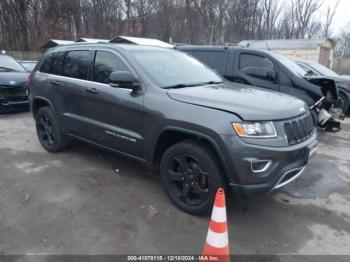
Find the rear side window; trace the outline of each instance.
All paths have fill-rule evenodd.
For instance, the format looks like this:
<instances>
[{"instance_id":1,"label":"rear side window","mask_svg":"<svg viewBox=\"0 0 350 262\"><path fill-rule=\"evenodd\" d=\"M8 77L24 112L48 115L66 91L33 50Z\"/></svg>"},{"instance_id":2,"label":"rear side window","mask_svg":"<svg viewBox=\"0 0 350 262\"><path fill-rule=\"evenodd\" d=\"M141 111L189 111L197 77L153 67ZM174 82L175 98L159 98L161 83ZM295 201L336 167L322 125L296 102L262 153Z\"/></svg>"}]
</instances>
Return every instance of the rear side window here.
<instances>
[{"instance_id":1,"label":"rear side window","mask_svg":"<svg viewBox=\"0 0 350 262\"><path fill-rule=\"evenodd\" d=\"M210 51L212 52L204 51L195 51L193 52L193 56L194 56L210 67L218 72L218 73L224 75L226 57L226 53L222 51Z\"/></svg>"},{"instance_id":2,"label":"rear side window","mask_svg":"<svg viewBox=\"0 0 350 262\"><path fill-rule=\"evenodd\" d=\"M66 53L66 55L64 59L62 71L63 76L69 77L86 80L87 79L90 65L90 51L71 51Z\"/></svg>"},{"instance_id":3,"label":"rear side window","mask_svg":"<svg viewBox=\"0 0 350 262\"><path fill-rule=\"evenodd\" d=\"M42 72L56 75L60 75L61 73L62 60L64 56L64 52L53 52L55 53L50 53L47 55L46 56L40 68L40 72Z\"/></svg>"},{"instance_id":4,"label":"rear side window","mask_svg":"<svg viewBox=\"0 0 350 262\"><path fill-rule=\"evenodd\" d=\"M93 71L93 80L96 82L104 83L108 83L110 74L114 71L130 71L128 67L120 57L113 53L106 51L97 51L95 57Z\"/></svg>"},{"instance_id":5,"label":"rear side window","mask_svg":"<svg viewBox=\"0 0 350 262\"><path fill-rule=\"evenodd\" d=\"M250 54L241 54L240 57L240 62L239 66L240 70L244 72L246 70L252 68L261 68L274 70L274 64L267 58L262 56Z\"/></svg>"}]
</instances>

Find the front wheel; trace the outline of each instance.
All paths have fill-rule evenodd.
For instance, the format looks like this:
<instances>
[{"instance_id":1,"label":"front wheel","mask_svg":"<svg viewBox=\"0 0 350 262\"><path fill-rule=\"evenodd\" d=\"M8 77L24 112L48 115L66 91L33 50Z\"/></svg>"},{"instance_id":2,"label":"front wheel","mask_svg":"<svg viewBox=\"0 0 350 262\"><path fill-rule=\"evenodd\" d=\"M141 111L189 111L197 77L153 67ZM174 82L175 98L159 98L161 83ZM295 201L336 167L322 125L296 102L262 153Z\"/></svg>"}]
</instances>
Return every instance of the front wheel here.
<instances>
[{"instance_id":1,"label":"front wheel","mask_svg":"<svg viewBox=\"0 0 350 262\"><path fill-rule=\"evenodd\" d=\"M339 92L339 95L341 103L339 104L341 104L342 112L345 116L347 112L348 112L349 108L349 100L346 94L345 94L341 92Z\"/></svg>"},{"instance_id":2,"label":"front wheel","mask_svg":"<svg viewBox=\"0 0 350 262\"><path fill-rule=\"evenodd\" d=\"M210 148L200 142L189 140L174 145L166 151L161 161L160 170L161 179L166 192L173 203L182 210L188 213L196 215L207 214L211 211L213 204L216 192L219 188L224 186L223 179L221 172L214 155Z\"/></svg>"}]
</instances>

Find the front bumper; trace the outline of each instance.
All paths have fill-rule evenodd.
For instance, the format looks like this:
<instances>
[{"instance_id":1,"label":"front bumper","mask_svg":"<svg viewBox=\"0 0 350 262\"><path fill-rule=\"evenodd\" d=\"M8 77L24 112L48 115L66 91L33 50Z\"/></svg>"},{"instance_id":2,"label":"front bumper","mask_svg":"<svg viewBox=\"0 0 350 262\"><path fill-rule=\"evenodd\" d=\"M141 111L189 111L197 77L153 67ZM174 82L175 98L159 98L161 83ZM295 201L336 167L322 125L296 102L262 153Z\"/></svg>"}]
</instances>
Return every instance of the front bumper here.
<instances>
[{"instance_id":1,"label":"front bumper","mask_svg":"<svg viewBox=\"0 0 350 262\"><path fill-rule=\"evenodd\" d=\"M20 98L8 99L1 99L0 102L0 113L7 113L16 112L25 111L29 110L29 101L27 97L18 97Z\"/></svg>"},{"instance_id":2,"label":"front bumper","mask_svg":"<svg viewBox=\"0 0 350 262\"><path fill-rule=\"evenodd\" d=\"M237 137L226 138L225 144L230 144L230 166L232 181L229 185L235 196L242 197L248 197L269 192L275 189L281 188L294 180L302 174L310 158L313 156L317 149L316 132L307 140L297 145L286 147L270 147L247 144ZM259 161L269 161L268 168L258 172L252 169L252 164Z\"/></svg>"}]
</instances>

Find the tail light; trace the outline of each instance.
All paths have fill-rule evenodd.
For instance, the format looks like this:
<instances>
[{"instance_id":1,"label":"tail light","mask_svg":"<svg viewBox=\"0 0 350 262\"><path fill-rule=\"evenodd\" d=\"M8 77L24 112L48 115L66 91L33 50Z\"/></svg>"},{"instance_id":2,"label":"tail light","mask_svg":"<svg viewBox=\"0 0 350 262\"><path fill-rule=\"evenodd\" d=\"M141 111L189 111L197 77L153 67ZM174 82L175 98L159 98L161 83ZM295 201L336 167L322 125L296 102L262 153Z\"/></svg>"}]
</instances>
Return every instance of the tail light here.
<instances>
[{"instance_id":1,"label":"tail light","mask_svg":"<svg viewBox=\"0 0 350 262\"><path fill-rule=\"evenodd\" d=\"M29 74L25 84L25 91L27 96L31 95L30 94L29 85L31 84L32 80L32 74Z\"/></svg>"},{"instance_id":2,"label":"tail light","mask_svg":"<svg viewBox=\"0 0 350 262\"><path fill-rule=\"evenodd\" d=\"M26 79L26 84L27 86L31 84L32 79L32 75L30 74L29 73L27 80Z\"/></svg>"}]
</instances>

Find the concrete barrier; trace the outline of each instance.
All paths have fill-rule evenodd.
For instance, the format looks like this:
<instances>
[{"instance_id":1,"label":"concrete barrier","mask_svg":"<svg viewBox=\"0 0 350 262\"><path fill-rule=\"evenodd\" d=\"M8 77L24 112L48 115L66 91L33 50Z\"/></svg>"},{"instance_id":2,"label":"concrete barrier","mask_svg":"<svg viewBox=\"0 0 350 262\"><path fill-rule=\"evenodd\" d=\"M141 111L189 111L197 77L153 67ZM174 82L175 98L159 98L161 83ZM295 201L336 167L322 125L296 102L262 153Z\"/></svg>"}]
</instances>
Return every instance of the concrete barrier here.
<instances>
[{"instance_id":1,"label":"concrete barrier","mask_svg":"<svg viewBox=\"0 0 350 262\"><path fill-rule=\"evenodd\" d=\"M344 75L350 75L350 58L334 58L333 63L332 70L333 70L339 74Z\"/></svg>"}]
</instances>

